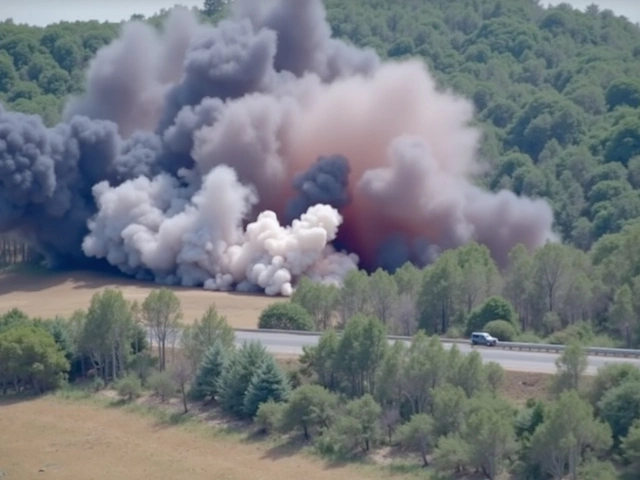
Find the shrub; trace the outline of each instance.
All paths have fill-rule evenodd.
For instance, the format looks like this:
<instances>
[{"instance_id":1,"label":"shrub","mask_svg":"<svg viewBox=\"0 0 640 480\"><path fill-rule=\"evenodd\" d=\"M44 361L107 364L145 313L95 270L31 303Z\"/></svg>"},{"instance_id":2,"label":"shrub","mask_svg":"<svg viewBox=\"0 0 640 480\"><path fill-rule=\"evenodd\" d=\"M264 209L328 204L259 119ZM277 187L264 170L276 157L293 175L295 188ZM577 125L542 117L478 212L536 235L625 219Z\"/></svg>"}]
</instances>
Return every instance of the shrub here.
<instances>
[{"instance_id":1,"label":"shrub","mask_svg":"<svg viewBox=\"0 0 640 480\"><path fill-rule=\"evenodd\" d=\"M339 401L338 397L321 386L317 385L305 385L292 392L290 399L283 414L283 428L286 432L297 428L301 429L305 439L310 439L313 430L320 428L327 428L330 424L335 414Z\"/></svg>"},{"instance_id":2,"label":"shrub","mask_svg":"<svg viewBox=\"0 0 640 480\"><path fill-rule=\"evenodd\" d=\"M538 344L542 343L542 339L535 334L531 332L527 332L517 335L514 339L514 341L521 343L527 343Z\"/></svg>"},{"instance_id":3,"label":"shrub","mask_svg":"<svg viewBox=\"0 0 640 480\"><path fill-rule=\"evenodd\" d=\"M295 303L286 303L282 302L273 304L266 308L260 315L259 324L260 329L294 330L301 331L312 331L314 327L314 321L308 312L301 306Z\"/></svg>"},{"instance_id":4,"label":"shrub","mask_svg":"<svg viewBox=\"0 0 640 480\"><path fill-rule=\"evenodd\" d=\"M142 390L142 386L140 378L134 374L130 374L116 382L115 387L119 396L126 399L130 401L140 396Z\"/></svg>"},{"instance_id":5,"label":"shrub","mask_svg":"<svg viewBox=\"0 0 640 480\"><path fill-rule=\"evenodd\" d=\"M317 443L319 451L324 454L344 458L352 456L355 451L367 452L378 443L381 437L381 421L382 410L380 406L371 395L368 394L360 398L349 401L328 429L324 431Z\"/></svg>"},{"instance_id":6,"label":"shrub","mask_svg":"<svg viewBox=\"0 0 640 480\"><path fill-rule=\"evenodd\" d=\"M133 357L129 363L129 370L137 374L137 375L141 380L143 385L145 384L150 376L158 365L158 359L152 355L148 350L137 354Z\"/></svg>"},{"instance_id":7,"label":"shrub","mask_svg":"<svg viewBox=\"0 0 640 480\"><path fill-rule=\"evenodd\" d=\"M261 404L258 408L254 421L257 428L260 433L270 434L278 431L282 424L283 415L286 408L286 403L277 403L270 399L269 401Z\"/></svg>"},{"instance_id":8,"label":"shrub","mask_svg":"<svg viewBox=\"0 0 640 480\"><path fill-rule=\"evenodd\" d=\"M89 387L93 392L97 392L101 390L105 387L105 383L102 377L94 377L91 381L89 385Z\"/></svg>"},{"instance_id":9,"label":"shrub","mask_svg":"<svg viewBox=\"0 0 640 480\"><path fill-rule=\"evenodd\" d=\"M462 329L456 326L451 326L447 331L444 336L445 338L456 339L462 338L464 337L464 333Z\"/></svg>"},{"instance_id":10,"label":"shrub","mask_svg":"<svg viewBox=\"0 0 640 480\"><path fill-rule=\"evenodd\" d=\"M599 368L591 386L589 393L589 397L593 406L596 407L598 403L607 392L625 383L632 382L640 382L640 369L631 364L624 363L614 364L607 364Z\"/></svg>"},{"instance_id":11,"label":"shrub","mask_svg":"<svg viewBox=\"0 0 640 480\"><path fill-rule=\"evenodd\" d=\"M578 478L581 480L618 480L620 477L614 465L608 461L601 461L592 457L587 459L578 469Z\"/></svg>"},{"instance_id":12,"label":"shrub","mask_svg":"<svg viewBox=\"0 0 640 480\"><path fill-rule=\"evenodd\" d=\"M551 344L564 345L571 343L574 340L586 345L591 343L595 336L591 325L585 322L579 322L569 326L564 329L554 333L547 338L547 342Z\"/></svg>"},{"instance_id":13,"label":"shrub","mask_svg":"<svg viewBox=\"0 0 640 480\"><path fill-rule=\"evenodd\" d=\"M500 341L509 342L513 341L517 337L517 332L513 324L507 321L503 320L493 320L484 326L483 330L495 337Z\"/></svg>"},{"instance_id":14,"label":"shrub","mask_svg":"<svg viewBox=\"0 0 640 480\"><path fill-rule=\"evenodd\" d=\"M598 404L599 416L610 425L615 439L618 440L626 436L631 426L636 420L640 418L640 382L634 381L628 381L606 392Z\"/></svg>"},{"instance_id":15,"label":"shrub","mask_svg":"<svg viewBox=\"0 0 640 480\"><path fill-rule=\"evenodd\" d=\"M153 391L155 395L159 397L163 403L168 399L175 395L176 391L176 386L169 373L165 371L166 372L156 372L149 377L148 382L148 387Z\"/></svg>"},{"instance_id":16,"label":"shrub","mask_svg":"<svg viewBox=\"0 0 640 480\"><path fill-rule=\"evenodd\" d=\"M433 433L433 418L426 414L417 414L411 417L410 421L401 426L398 432L398 439L401 446L405 449L420 454L423 461L423 466L428 466L429 464L427 456L429 451L433 449L435 440Z\"/></svg>"},{"instance_id":17,"label":"shrub","mask_svg":"<svg viewBox=\"0 0 640 480\"><path fill-rule=\"evenodd\" d=\"M492 391L497 392L499 388L503 385L505 377L505 372L503 368L499 363L495 362L489 362L485 364L485 371L488 383Z\"/></svg>"},{"instance_id":18,"label":"shrub","mask_svg":"<svg viewBox=\"0 0 640 480\"><path fill-rule=\"evenodd\" d=\"M472 311L467 321L467 334L470 334L474 331L484 330L487 324L495 320L504 320L511 323L516 329L516 315L514 310L510 303L502 297L494 296L486 300L484 304Z\"/></svg>"},{"instance_id":19,"label":"shrub","mask_svg":"<svg viewBox=\"0 0 640 480\"><path fill-rule=\"evenodd\" d=\"M618 348L621 346L613 339L605 334L598 334L593 337L587 344L592 347L607 348Z\"/></svg>"},{"instance_id":20,"label":"shrub","mask_svg":"<svg viewBox=\"0 0 640 480\"><path fill-rule=\"evenodd\" d=\"M40 393L62 386L66 380L69 369L69 363L65 357L64 353L56 343L54 337L42 328L17 324L0 334L0 387L11 384L18 390L31 390Z\"/></svg>"}]
</instances>

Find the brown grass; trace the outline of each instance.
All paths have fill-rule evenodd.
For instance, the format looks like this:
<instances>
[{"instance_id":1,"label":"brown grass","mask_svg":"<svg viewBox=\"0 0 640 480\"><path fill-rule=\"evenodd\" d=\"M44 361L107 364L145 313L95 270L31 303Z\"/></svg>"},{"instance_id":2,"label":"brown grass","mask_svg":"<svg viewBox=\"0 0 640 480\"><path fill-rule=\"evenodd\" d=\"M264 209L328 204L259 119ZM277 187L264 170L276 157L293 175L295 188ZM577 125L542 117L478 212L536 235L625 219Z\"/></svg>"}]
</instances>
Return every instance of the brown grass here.
<instances>
[{"instance_id":1,"label":"brown grass","mask_svg":"<svg viewBox=\"0 0 640 480\"><path fill-rule=\"evenodd\" d=\"M524 405L528 399L542 400L549 398L549 386L552 376L547 374L533 373L514 371L505 371L505 377L504 382L500 390L501 395L514 401L520 405Z\"/></svg>"},{"instance_id":2,"label":"brown grass","mask_svg":"<svg viewBox=\"0 0 640 480\"><path fill-rule=\"evenodd\" d=\"M76 272L56 273L52 272L32 273L19 272L7 273L0 272L0 315L14 308L19 308L30 316L46 318L53 317L57 315L68 316L78 309L88 308L92 295L107 287L119 287L128 300L143 301L152 289L160 287L152 283L144 283L122 277L93 272ZM215 304L219 312L223 314L234 328L256 328L260 312L267 306L283 299L264 296L221 292L214 292L198 289L172 287L182 303L185 323L190 323L200 316L211 304Z\"/></svg>"},{"instance_id":3,"label":"brown grass","mask_svg":"<svg viewBox=\"0 0 640 480\"><path fill-rule=\"evenodd\" d=\"M98 407L84 402L71 402L48 397L30 401L0 405L0 470L10 478L29 480L39 478L73 480L148 480L202 479L247 480L280 480L299 479L302 474L306 480L362 480L380 477L374 473L351 467L328 466L320 460L300 455L288 455L272 450L264 443L242 443L222 437L207 436L173 426L161 426L152 419L113 408Z\"/></svg>"}]
</instances>

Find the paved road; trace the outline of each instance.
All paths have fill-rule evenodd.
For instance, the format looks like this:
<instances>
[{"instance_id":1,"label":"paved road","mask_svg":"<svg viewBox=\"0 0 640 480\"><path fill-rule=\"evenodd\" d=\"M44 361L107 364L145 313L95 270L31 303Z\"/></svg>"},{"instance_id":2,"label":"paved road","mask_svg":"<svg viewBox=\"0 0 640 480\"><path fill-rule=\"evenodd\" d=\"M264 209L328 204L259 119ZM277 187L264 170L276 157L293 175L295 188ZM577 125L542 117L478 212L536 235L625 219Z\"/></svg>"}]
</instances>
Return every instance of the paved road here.
<instances>
[{"instance_id":1,"label":"paved road","mask_svg":"<svg viewBox=\"0 0 640 480\"><path fill-rule=\"evenodd\" d=\"M493 361L498 363L508 370L541 373L556 373L555 361L558 354L495 349L490 347L473 347L464 343L457 346L464 353L468 353L473 349L479 352L485 362ZM236 341L239 345L246 341L259 341L272 353L297 355L302 353L302 347L306 345L316 345L319 338L315 336L276 333L236 331ZM640 368L640 359L629 359L594 356L589 356L587 374L591 375L595 374L598 368L608 363L631 363ZM451 344L445 343L445 348L450 348Z\"/></svg>"}]
</instances>

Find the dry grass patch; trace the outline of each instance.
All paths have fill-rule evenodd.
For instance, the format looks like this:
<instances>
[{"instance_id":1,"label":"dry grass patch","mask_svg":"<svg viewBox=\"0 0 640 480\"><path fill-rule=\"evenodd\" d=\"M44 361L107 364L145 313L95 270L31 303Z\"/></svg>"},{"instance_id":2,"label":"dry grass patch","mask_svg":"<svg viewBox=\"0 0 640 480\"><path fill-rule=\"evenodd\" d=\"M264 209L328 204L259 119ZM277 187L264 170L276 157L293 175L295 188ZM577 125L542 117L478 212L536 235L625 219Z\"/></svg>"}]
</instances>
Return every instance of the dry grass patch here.
<instances>
[{"instance_id":1,"label":"dry grass patch","mask_svg":"<svg viewBox=\"0 0 640 480\"><path fill-rule=\"evenodd\" d=\"M143 301L150 291L160 286L150 283L145 283L114 275L107 275L95 272L16 272L0 272L0 315L14 308L19 308L29 315L35 317L70 316L76 309L87 309L93 294L107 287L119 287L128 300ZM284 299L264 296L222 292L214 292L198 289L171 287L182 302L185 323L190 323L201 316L211 304L215 304L220 313L226 316L231 326L235 328L257 328L258 318L262 310L273 303Z\"/></svg>"},{"instance_id":2,"label":"dry grass patch","mask_svg":"<svg viewBox=\"0 0 640 480\"><path fill-rule=\"evenodd\" d=\"M524 405L528 399L544 400L549 398L549 386L553 375L538 373L532 373L516 371L505 371L505 377L504 382L500 390L501 394L521 405Z\"/></svg>"},{"instance_id":3,"label":"dry grass patch","mask_svg":"<svg viewBox=\"0 0 640 480\"><path fill-rule=\"evenodd\" d=\"M99 407L85 402L65 401L51 397L10 404L1 404L0 427L0 469L7 477L28 480L38 478L77 480L93 479L98 480L146 480L151 478L159 480L185 478L192 480L206 479L245 480L253 479L270 480L297 480L302 475L308 480L359 480L382 478L378 473L360 468L328 466L320 460L306 456L285 454L260 443L243 443L221 436L206 436L184 429L160 424L151 418L131 414L116 408Z\"/></svg>"}]
</instances>

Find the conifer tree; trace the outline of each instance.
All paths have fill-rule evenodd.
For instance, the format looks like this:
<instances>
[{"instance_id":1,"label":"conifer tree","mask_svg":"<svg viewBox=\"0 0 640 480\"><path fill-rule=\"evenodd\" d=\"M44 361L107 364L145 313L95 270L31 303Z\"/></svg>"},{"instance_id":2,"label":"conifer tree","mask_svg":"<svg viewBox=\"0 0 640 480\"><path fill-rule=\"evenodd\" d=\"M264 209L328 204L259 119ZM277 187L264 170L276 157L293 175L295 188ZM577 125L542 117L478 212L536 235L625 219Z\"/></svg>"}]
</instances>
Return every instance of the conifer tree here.
<instances>
[{"instance_id":1,"label":"conifer tree","mask_svg":"<svg viewBox=\"0 0 640 480\"><path fill-rule=\"evenodd\" d=\"M225 410L231 413L241 417L245 415L244 404L245 396L251 382L253 376L263 365L271 357L263 345L258 342L250 342L244 344L231 358L219 379L217 392L220 403Z\"/></svg>"},{"instance_id":2,"label":"conifer tree","mask_svg":"<svg viewBox=\"0 0 640 480\"><path fill-rule=\"evenodd\" d=\"M214 398L218 392L218 386L219 380L223 373L228 363L227 353L221 342L216 340L206 353L202 362L198 369L192 389L192 397L196 399L202 400L206 398Z\"/></svg>"},{"instance_id":3,"label":"conifer tree","mask_svg":"<svg viewBox=\"0 0 640 480\"><path fill-rule=\"evenodd\" d=\"M271 356L253 376L246 393L244 403L244 409L247 416L252 417L256 414L260 405L270 400L277 402L282 402L287 400L290 392L290 386L288 380L285 375Z\"/></svg>"}]
</instances>

